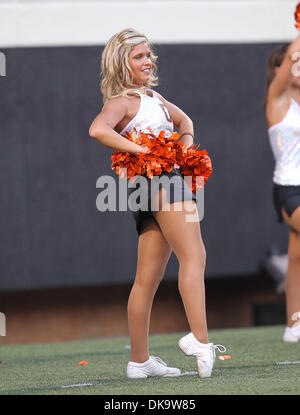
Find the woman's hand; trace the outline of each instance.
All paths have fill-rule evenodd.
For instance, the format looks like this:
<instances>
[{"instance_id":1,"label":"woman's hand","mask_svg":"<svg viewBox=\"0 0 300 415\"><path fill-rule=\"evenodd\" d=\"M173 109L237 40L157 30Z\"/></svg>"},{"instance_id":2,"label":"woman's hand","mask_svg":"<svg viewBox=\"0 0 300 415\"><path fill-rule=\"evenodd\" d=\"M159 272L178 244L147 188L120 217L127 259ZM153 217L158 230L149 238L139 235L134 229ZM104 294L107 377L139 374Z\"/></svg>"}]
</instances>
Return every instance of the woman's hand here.
<instances>
[{"instance_id":1,"label":"woman's hand","mask_svg":"<svg viewBox=\"0 0 300 415\"><path fill-rule=\"evenodd\" d=\"M146 145L138 145L139 148L137 150L135 154L138 155L136 154L142 153L146 153L150 150L149 149Z\"/></svg>"},{"instance_id":2,"label":"woman's hand","mask_svg":"<svg viewBox=\"0 0 300 415\"><path fill-rule=\"evenodd\" d=\"M144 153L148 152L149 150L149 149L146 145L142 145L140 146L141 148L141 152Z\"/></svg>"}]
</instances>

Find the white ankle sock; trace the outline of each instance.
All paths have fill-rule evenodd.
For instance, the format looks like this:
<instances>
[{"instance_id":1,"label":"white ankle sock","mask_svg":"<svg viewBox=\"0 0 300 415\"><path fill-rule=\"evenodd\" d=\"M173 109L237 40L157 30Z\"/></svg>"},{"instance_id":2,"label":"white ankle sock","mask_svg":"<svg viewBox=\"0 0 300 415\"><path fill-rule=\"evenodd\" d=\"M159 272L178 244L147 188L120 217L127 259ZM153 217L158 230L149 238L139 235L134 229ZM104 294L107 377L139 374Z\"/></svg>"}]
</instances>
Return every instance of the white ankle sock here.
<instances>
[{"instance_id":1,"label":"white ankle sock","mask_svg":"<svg viewBox=\"0 0 300 415\"><path fill-rule=\"evenodd\" d=\"M143 367L141 366L146 366L149 362L150 364L150 356L149 359L147 361L140 363L142 362L136 362L130 361L130 363L136 366Z\"/></svg>"}]
</instances>

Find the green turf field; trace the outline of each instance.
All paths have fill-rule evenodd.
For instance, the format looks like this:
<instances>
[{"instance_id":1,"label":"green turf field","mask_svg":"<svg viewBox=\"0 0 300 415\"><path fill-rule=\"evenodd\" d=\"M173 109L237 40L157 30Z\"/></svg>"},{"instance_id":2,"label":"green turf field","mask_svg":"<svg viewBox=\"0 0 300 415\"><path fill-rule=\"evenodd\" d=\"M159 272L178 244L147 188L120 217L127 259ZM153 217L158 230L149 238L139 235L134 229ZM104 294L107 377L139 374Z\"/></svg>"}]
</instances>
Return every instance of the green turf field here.
<instances>
[{"instance_id":1,"label":"green turf field","mask_svg":"<svg viewBox=\"0 0 300 415\"><path fill-rule=\"evenodd\" d=\"M210 341L227 346L227 354L232 355L232 359L223 361L217 358L212 376L206 379L200 379L195 373L196 367L194 358L185 356L177 346L178 338L187 333L177 333L150 336L150 354L161 357L171 366L179 367L182 372L193 372L176 378L151 378L136 380L127 379L125 375L126 365L129 358L129 341L128 337L110 338L72 342L25 345L0 346L0 394L37 395L90 395L240 395L266 395L270 394L281 395L287 394L300 395L300 343L282 343L283 326L270 326L257 328L213 330L209 331ZM78 366L74 364L83 360L88 361L88 365Z\"/></svg>"}]
</instances>

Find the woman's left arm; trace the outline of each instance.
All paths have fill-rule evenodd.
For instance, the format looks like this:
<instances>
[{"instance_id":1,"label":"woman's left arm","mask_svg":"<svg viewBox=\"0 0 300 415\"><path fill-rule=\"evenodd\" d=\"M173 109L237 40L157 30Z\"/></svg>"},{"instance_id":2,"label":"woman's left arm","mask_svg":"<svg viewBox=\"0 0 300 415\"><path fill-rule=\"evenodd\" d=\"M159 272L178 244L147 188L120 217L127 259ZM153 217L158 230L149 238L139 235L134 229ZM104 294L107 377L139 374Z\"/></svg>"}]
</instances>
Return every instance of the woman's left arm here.
<instances>
[{"instance_id":1,"label":"woman's left arm","mask_svg":"<svg viewBox=\"0 0 300 415\"><path fill-rule=\"evenodd\" d=\"M194 132L193 123L191 119L179 108L175 105L168 101L155 91L154 92L162 102L167 109L172 119L173 123L178 129L182 137L181 140L185 146L190 147L194 142Z\"/></svg>"}]
</instances>

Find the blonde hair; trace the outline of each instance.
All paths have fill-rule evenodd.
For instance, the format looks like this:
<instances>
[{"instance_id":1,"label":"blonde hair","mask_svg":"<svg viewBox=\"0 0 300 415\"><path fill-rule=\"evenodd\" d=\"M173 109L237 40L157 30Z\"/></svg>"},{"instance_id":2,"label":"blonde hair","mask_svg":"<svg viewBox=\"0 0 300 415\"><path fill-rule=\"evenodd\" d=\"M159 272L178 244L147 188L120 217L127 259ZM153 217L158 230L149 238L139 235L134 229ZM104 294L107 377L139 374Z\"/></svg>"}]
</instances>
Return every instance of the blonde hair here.
<instances>
[{"instance_id":1,"label":"blonde hair","mask_svg":"<svg viewBox=\"0 0 300 415\"><path fill-rule=\"evenodd\" d=\"M133 29L125 29L113 36L108 42L102 54L101 71L101 90L103 97L103 102L118 96L125 96L134 91L138 90L145 93L146 90L158 84L158 78L156 75L157 67L156 63L157 58L154 54L153 49L149 41L145 35L140 33ZM150 78L143 87L137 87L132 81L130 64L129 63L129 55L135 46L145 42L151 51L150 58L152 62L152 69Z\"/></svg>"}]
</instances>

